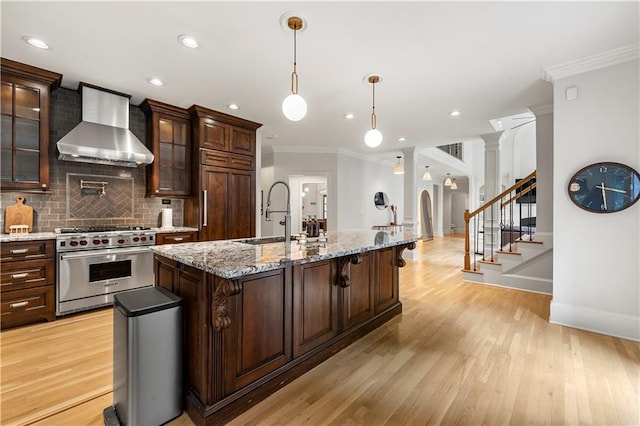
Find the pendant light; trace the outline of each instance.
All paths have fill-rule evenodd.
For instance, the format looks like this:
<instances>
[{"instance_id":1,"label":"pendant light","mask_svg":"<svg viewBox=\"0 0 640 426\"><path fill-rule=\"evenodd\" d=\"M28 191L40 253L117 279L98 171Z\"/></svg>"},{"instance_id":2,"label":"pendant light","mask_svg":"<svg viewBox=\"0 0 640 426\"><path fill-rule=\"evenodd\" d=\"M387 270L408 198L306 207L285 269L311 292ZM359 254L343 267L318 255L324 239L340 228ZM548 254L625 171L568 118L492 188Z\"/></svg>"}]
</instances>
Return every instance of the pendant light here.
<instances>
[{"instance_id":1,"label":"pendant light","mask_svg":"<svg viewBox=\"0 0 640 426\"><path fill-rule=\"evenodd\" d=\"M446 186L450 187L452 185L452 181L450 177L450 173L447 173L446 176L446 178L444 182L444 186Z\"/></svg>"},{"instance_id":2,"label":"pendant light","mask_svg":"<svg viewBox=\"0 0 640 426\"><path fill-rule=\"evenodd\" d=\"M380 131L376 129L375 99L375 84L380 81L380 76L373 75L368 77L368 82L372 84L373 102L372 112L371 117L371 129L366 133L364 138L366 145L372 148L378 147L382 143L383 136Z\"/></svg>"},{"instance_id":3,"label":"pendant light","mask_svg":"<svg viewBox=\"0 0 640 426\"><path fill-rule=\"evenodd\" d=\"M432 177L429 171L429 166L425 166L425 171L422 178L423 181L431 181L432 179Z\"/></svg>"},{"instance_id":4,"label":"pendant light","mask_svg":"<svg viewBox=\"0 0 640 426\"><path fill-rule=\"evenodd\" d=\"M393 173L394 174L404 174L404 167L402 162L401 161L402 156L397 156L397 163L394 168Z\"/></svg>"},{"instance_id":5,"label":"pendant light","mask_svg":"<svg viewBox=\"0 0 640 426\"><path fill-rule=\"evenodd\" d=\"M450 189L455 190L458 188L456 183L456 179L454 178L453 177L452 182L450 188Z\"/></svg>"},{"instance_id":6,"label":"pendant light","mask_svg":"<svg viewBox=\"0 0 640 426\"><path fill-rule=\"evenodd\" d=\"M301 18L293 16L289 18L287 22L288 27L293 30L294 36L294 54L293 71L291 77L291 94L285 98L282 104L282 111L286 118L292 121L298 121L305 117L307 110L307 105L305 100L298 93L298 77L297 72L296 47L296 40L297 31L303 28L303 22Z\"/></svg>"}]
</instances>

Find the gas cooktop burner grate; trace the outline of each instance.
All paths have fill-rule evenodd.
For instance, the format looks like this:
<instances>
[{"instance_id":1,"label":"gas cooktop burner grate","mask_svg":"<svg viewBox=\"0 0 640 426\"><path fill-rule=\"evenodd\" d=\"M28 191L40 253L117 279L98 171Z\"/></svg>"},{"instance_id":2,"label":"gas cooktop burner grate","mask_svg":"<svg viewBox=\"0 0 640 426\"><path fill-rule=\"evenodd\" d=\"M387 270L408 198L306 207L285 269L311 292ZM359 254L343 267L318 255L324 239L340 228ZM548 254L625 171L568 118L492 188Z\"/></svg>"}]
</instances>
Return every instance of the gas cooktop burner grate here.
<instances>
[{"instance_id":1,"label":"gas cooktop burner grate","mask_svg":"<svg viewBox=\"0 0 640 426\"><path fill-rule=\"evenodd\" d=\"M72 233L79 233L102 232L128 231L150 230L150 227L136 226L91 226L87 227L63 228L59 228L59 233L63 234Z\"/></svg>"}]
</instances>

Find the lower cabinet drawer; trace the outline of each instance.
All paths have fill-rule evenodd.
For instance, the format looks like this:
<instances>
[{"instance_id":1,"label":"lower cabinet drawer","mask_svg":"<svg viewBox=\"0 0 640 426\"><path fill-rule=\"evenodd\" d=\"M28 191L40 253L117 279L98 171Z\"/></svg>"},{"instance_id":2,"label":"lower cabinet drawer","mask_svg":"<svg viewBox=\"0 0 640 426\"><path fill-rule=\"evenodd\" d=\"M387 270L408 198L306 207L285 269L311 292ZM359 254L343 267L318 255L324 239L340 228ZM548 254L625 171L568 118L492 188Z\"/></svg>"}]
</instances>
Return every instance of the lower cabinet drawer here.
<instances>
[{"instance_id":1,"label":"lower cabinet drawer","mask_svg":"<svg viewBox=\"0 0 640 426\"><path fill-rule=\"evenodd\" d=\"M0 328L5 328L32 323L42 320L51 321L55 319L55 308L54 285L22 290L3 292L0 304Z\"/></svg>"},{"instance_id":2,"label":"lower cabinet drawer","mask_svg":"<svg viewBox=\"0 0 640 426\"><path fill-rule=\"evenodd\" d=\"M197 241L197 232L185 232L183 233L158 233L156 237L156 241L158 245L165 244L172 244L189 242L193 242Z\"/></svg>"},{"instance_id":3,"label":"lower cabinet drawer","mask_svg":"<svg viewBox=\"0 0 640 426\"><path fill-rule=\"evenodd\" d=\"M35 261L13 262L9 262L3 265L0 274L0 292L4 293L8 291L20 290L30 288L41 287L55 284L55 264L54 260L33 260Z\"/></svg>"}]
</instances>

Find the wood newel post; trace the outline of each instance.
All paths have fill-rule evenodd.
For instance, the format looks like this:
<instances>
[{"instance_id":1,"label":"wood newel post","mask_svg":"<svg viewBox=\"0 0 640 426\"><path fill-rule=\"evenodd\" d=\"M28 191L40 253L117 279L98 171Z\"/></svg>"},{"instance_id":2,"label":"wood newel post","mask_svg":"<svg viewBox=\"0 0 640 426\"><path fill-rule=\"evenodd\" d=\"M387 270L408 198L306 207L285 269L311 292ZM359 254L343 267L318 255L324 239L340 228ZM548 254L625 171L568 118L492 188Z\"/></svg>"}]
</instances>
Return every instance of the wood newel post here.
<instances>
[{"instance_id":1,"label":"wood newel post","mask_svg":"<svg viewBox=\"0 0 640 426\"><path fill-rule=\"evenodd\" d=\"M470 270L470 238L469 233L470 231L469 226L470 216L468 208L464 213L465 229L464 257L464 270Z\"/></svg>"}]
</instances>

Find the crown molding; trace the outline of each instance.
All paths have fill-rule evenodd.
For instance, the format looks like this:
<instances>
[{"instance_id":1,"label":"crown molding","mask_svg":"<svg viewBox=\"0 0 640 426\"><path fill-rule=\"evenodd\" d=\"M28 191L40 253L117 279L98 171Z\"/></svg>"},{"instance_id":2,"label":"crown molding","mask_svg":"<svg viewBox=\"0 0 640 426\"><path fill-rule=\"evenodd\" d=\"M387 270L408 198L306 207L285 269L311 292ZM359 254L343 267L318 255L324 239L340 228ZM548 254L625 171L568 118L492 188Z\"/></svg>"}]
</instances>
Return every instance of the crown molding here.
<instances>
[{"instance_id":1,"label":"crown molding","mask_svg":"<svg viewBox=\"0 0 640 426\"><path fill-rule=\"evenodd\" d=\"M554 81L578 74L638 59L640 56L640 47L638 43L628 45L605 52L550 67L543 68L541 71L541 78L546 81L553 83Z\"/></svg>"}]
</instances>

